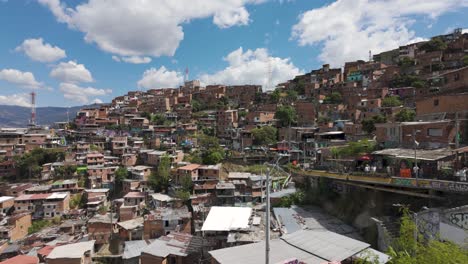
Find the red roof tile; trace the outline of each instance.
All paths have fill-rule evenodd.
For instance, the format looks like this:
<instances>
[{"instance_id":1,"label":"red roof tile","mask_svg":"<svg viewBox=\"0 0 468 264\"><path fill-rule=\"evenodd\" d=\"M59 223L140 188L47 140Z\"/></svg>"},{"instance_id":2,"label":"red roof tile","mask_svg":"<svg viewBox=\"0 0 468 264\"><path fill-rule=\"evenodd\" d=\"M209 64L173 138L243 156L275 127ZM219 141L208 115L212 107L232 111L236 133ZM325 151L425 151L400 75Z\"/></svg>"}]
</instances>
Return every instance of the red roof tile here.
<instances>
[{"instance_id":1,"label":"red roof tile","mask_svg":"<svg viewBox=\"0 0 468 264\"><path fill-rule=\"evenodd\" d=\"M6 260L2 262L0 262L0 264L37 264L39 263L39 259L37 257L24 255L19 255L12 258Z\"/></svg>"}]
</instances>

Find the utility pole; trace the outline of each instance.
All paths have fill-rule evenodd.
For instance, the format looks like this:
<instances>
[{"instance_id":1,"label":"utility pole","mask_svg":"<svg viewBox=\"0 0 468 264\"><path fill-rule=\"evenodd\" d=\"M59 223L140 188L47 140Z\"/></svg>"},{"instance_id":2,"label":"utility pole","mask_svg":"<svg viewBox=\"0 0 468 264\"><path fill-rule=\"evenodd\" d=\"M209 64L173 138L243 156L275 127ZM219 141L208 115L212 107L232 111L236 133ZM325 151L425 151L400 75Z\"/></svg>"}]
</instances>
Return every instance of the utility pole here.
<instances>
[{"instance_id":1,"label":"utility pole","mask_svg":"<svg viewBox=\"0 0 468 264\"><path fill-rule=\"evenodd\" d=\"M270 246L270 168L267 169L266 178L266 218L265 233L266 237L265 240L265 264L269 264Z\"/></svg>"},{"instance_id":2,"label":"utility pole","mask_svg":"<svg viewBox=\"0 0 468 264\"><path fill-rule=\"evenodd\" d=\"M414 152L415 164L415 168L417 168L417 171L415 172L416 182L418 181L419 171L419 169L417 159L417 152L416 135L416 131L417 130L413 129L413 136Z\"/></svg>"},{"instance_id":3,"label":"utility pole","mask_svg":"<svg viewBox=\"0 0 468 264\"><path fill-rule=\"evenodd\" d=\"M455 137L455 149L458 149L459 147L459 123L458 112L456 112L455 115L455 128L456 132Z\"/></svg>"}]
</instances>

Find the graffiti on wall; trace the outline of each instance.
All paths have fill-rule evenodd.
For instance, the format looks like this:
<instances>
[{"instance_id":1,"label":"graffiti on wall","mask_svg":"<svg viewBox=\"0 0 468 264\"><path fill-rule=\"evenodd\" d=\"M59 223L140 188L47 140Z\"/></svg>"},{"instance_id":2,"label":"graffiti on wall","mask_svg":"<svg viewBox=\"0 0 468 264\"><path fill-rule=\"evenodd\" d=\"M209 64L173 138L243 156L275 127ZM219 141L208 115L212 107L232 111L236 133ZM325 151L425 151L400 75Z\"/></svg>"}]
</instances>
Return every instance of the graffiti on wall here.
<instances>
[{"instance_id":1,"label":"graffiti on wall","mask_svg":"<svg viewBox=\"0 0 468 264\"><path fill-rule=\"evenodd\" d=\"M439 212L434 210L429 210L431 211L426 211L418 213L416 218L416 222L417 230L427 239L431 238L435 238L439 235L440 229L440 216Z\"/></svg>"},{"instance_id":2,"label":"graffiti on wall","mask_svg":"<svg viewBox=\"0 0 468 264\"><path fill-rule=\"evenodd\" d=\"M393 178L392 183L396 185L407 186L415 186L415 179L405 178Z\"/></svg>"},{"instance_id":3,"label":"graffiti on wall","mask_svg":"<svg viewBox=\"0 0 468 264\"><path fill-rule=\"evenodd\" d=\"M468 192L468 183L460 182L442 181L438 180L420 179L416 180L415 178L410 178L392 177L391 183L395 185L410 187L431 188L437 190L453 192Z\"/></svg>"},{"instance_id":4,"label":"graffiti on wall","mask_svg":"<svg viewBox=\"0 0 468 264\"><path fill-rule=\"evenodd\" d=\"M449 220L451 224L455 225L465 230L468 230L468 212L454 212L448 214L448 220Z\"/></svg>"}]
</instances>

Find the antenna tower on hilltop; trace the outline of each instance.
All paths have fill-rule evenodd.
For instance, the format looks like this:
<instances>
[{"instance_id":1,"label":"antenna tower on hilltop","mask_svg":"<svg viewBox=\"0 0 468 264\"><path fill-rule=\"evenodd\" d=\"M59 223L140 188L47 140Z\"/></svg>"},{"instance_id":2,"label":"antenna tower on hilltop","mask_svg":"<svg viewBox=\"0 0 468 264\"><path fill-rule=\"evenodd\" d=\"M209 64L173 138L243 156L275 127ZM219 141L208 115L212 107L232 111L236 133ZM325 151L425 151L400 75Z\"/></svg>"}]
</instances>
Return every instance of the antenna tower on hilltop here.
<instances>
[{"instance_id":1,"label":"antenna tower on hilltop","mask_svg":"<svg viewBox=\"0 0 468 264\"><path fill-rule=\"evenodd\" d=\"M36 124L36 94L34 91L30 93L31 97L31 115L29 123L31 126L35 126Z\"/></svg>"}]
</instances>

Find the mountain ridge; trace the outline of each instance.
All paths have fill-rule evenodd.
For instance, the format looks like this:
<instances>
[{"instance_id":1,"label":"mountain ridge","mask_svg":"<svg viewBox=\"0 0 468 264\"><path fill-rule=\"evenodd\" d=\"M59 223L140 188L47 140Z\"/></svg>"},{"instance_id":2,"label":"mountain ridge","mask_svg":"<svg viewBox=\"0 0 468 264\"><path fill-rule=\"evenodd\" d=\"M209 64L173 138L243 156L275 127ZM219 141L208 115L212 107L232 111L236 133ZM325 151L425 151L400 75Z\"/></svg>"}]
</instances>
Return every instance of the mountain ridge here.
<instances>
[{"instance_id":1,"label":"mountain ridge","mask_svg":"<svg viewBox=\"0 0 468 264\"><path fill-rule=\"evenodd\" d=\"M47 107L36 107L36 120L38 125L51 125L55 122L67 122L67 111L69 111L69 117L71 121L75 117L77 112L84 106L64 107L56 107L51 106ZM10 105L0 105L0 127L26 127L29 122L31 111L29 107L16 106Z\"/></svg>"}]
</instances>

